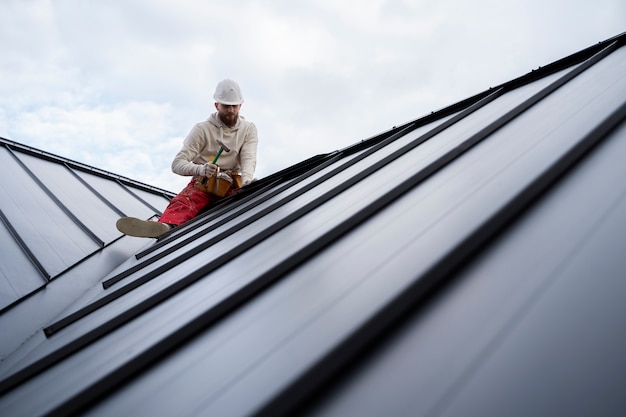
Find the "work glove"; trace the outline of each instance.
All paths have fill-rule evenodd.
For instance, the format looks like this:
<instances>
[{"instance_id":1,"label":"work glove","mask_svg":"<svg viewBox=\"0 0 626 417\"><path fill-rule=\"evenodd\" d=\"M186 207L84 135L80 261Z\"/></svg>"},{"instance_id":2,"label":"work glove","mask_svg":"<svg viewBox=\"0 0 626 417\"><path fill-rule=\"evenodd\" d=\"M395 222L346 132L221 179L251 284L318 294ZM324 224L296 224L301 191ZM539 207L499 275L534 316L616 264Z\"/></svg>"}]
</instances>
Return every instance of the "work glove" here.
<instances>
[{"instance_id":1,"label":"work glove","mask_svg":"<svg viewBox=\"0 0 626 417\"><path fill-rule=\"evenodd\" d=\"M198 175L202 176L209 177L213 176L217 170L217 165L212 163L207 163L199 166L200 168Z\"/></svg>"}]
</instances>

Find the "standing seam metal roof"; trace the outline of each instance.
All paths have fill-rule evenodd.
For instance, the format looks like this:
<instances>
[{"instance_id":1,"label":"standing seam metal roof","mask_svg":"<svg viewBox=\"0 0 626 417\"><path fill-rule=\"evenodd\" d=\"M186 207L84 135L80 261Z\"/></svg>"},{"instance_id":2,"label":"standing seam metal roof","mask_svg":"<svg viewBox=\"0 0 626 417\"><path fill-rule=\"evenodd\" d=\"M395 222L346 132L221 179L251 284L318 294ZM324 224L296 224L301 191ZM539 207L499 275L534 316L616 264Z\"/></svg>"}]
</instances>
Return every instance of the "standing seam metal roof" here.
<instances>
[{"instance_id":1,"label":"standing seam metal roof","mask_svg":"<svg viewBox=\"0 0 626 417\"><path fill-rule=\"evenodd\" d=\"M625 167L613 161L626 154L626 35L620 35L496 88L342 150L317 157L262 180L138 252L134 258L101 277L102 286L93 288L43 329L47 337L29 345L14 359L10 357L0 367L0 410L31 415L83 412L92 415L371 415L485 415L575 414L588 408L614 414L626 409L617 387L625 363L620 353L626 345L623 331L616 328L593 348L581 342L588 334L577 323L581 316L601 324L622 319L625 266L616 247L622 247L626 189L622 183L601 190L602 178L623 178ZM569 352L583 364L592 360L604 372L586 382L587 367L553 359L557 352ZM596 283L597 301L581 310L581 296L589 292L589 282ZM552 389L551 393L532 389L540 378ZM590 281L589 267L604 265ZM548 370L538 358L553 358ZM582 386L588 401L578 397ZM584 202L593 191L596 200Z\"/></svg>"}]
</instances>

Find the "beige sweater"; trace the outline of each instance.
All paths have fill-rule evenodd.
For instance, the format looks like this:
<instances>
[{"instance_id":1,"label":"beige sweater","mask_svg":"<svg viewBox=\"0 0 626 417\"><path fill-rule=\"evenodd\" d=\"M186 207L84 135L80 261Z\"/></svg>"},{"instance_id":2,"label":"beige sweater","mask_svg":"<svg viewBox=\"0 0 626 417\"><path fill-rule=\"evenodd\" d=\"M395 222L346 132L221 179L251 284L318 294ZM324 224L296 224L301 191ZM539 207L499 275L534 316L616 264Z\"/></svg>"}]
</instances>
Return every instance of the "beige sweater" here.
<instances>
[{"instance_id":1,"label":"beige sweater","mask_svg":"<svg viewBox=\"0 0 626 417\"><path fill-rule=\"evenodd\" d=\"M219 139L229 148L230 152L223 151L217 162L218 166L224 170L237 170L241 172L243 182L247 183L253 179L256 163L258 136L256 126L251 122L247 121L240 115L237 123L232 129L225 125L219 118L217 112L212 114L207 120L196 124L186 138L181 149L175 157L172 163L172 171L177 174L185 176L201 175L204 171L203 165L211 161L218 151L219 147L217 140Z\"/></svg>"}]
</instances>

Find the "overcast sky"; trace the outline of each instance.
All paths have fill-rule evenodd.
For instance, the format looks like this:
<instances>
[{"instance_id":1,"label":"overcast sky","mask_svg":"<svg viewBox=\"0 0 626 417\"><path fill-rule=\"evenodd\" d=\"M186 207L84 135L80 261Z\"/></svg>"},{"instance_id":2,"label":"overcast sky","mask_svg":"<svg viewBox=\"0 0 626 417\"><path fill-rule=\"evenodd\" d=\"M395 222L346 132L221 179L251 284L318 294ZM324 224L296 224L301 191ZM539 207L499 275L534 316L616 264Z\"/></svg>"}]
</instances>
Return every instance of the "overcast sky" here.
<instances>
[{"instance_id":1,"label":"overcast sky","mask_svg":"<svg viewBox=\"0 0 626 417\"><path fill-rule=\"evenodd\" d=\"M212 95L218 81L229 77L239 82L246 100L240 113L257 125L260 139L256 177L261 178L310 157L340 149L468 97L626 31L626 0L287 0L0 0L0 133L3 137L171 191L179 191L189 180L171 173L170 163L194 123L206 119L214 110Z\"/></svg>"}]
</instances>

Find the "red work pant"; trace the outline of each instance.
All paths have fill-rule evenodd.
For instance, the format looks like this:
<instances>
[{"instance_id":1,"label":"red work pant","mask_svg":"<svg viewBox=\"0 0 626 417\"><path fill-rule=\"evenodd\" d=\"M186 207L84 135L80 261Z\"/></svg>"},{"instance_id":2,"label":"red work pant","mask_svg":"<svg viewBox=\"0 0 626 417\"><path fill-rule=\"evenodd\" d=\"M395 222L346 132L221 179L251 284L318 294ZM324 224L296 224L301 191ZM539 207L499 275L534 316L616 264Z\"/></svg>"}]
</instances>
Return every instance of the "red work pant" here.
<instances>
[{"instance_id":1,"label":"red work pant","mask_svg":"<svg viewBox=\"0 0 626 417\"><path fill-rule=\"evenodd\" d=\"M193 218L204 208L210 204L223 198L206 192L202 190L195 188L195 179L192 179L188 185L178 194L172 199L167 207L158 221L164 223L175 225L179 225ZM239 188L231 188L224 197L232 195L239 191Z\"/></svg>"}]
</instances>

